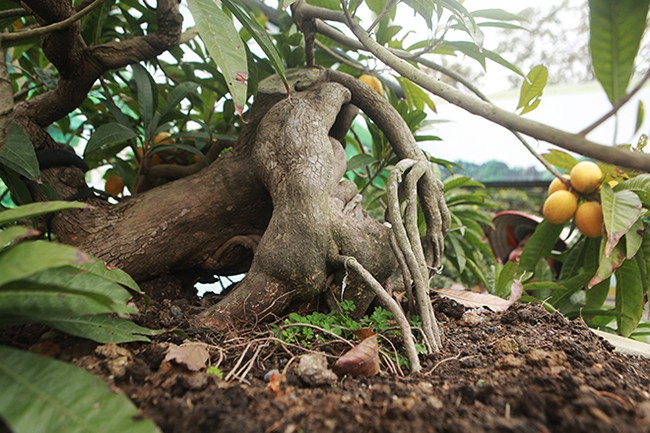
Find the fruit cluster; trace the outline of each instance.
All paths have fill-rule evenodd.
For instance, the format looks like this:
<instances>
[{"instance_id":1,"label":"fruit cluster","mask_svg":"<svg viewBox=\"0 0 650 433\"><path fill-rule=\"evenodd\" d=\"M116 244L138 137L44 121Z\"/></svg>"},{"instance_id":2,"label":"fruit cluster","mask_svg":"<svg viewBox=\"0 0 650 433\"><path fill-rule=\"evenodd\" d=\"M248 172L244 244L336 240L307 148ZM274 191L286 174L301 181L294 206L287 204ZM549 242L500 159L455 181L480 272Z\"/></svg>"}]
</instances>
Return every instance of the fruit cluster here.
<instances>
[{"instance_id":1,"label":"fruit cluster","mask_svg":"<svg viewBox=\"0 0 650 433\"><path fill-rule=\"evenodd\" d=\"M588 161L582 161L574 166L569 175L564 175L564 179L555 178L548 187L548 196L543 206L543 214L545 219L553 224L564 224L573 218L577 228L584 236L595 238L602 235L603 225L603 217L601 205L591 194L599 188L603 179L603 173L596 163Z\"/></svg>"}]
</instances>

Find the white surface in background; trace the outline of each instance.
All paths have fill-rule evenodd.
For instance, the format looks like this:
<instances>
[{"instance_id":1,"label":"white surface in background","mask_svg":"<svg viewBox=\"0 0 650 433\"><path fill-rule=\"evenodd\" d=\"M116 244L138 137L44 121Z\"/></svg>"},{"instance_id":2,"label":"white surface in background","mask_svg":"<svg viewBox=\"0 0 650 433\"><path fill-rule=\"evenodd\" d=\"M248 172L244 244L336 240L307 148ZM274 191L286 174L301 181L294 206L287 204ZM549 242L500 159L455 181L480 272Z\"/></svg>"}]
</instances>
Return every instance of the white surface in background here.
<instances>
[{"instance_id":1,"label":"white surface in background","mask_svg":"<svg viewBox=\"0 0 650 433\"><path fill-rule=\"evenodd\" d=\"M438 124L432 132L441 137L444 141L424 143L422 147L436 157L451 160L461 160L478 163L494 160L504 161L511 167L543 167L508 130L440 99L436 98L438 113L434 118L451 122ZM545 89L540 107L523 116L566 131L577 133L612 108L603 90L596 81L584 84L567 86L556 85ZM616 143L636 143L640 134L634 134L637 106L640 98L646 104L650 103L650 85L645 87L626 105L619 112L619 122ZM615 125L614 117L610 119L588 135L588 139L603 144L613 144ZM490 96L491 101L505 110L514 112L519 98L518 89ZM529 141L538 152L557 147L531 139ZM650 122L647 118L639 133L650 133Z\"/></svg>"}]
</instances>

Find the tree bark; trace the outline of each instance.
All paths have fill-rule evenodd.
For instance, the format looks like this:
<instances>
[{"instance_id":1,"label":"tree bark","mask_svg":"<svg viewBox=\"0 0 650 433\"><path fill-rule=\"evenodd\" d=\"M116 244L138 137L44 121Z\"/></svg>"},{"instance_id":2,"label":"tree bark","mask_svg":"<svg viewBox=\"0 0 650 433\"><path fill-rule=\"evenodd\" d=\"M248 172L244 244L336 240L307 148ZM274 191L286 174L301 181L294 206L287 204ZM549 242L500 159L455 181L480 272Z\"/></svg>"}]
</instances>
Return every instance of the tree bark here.
<instances>
[{"instance_id":1,"label":"tree bark","mask_svg":"<svg viewBox=\"0 0 650 433\"><path fill-rule=\"evenodd\" d=\"M297 72L292 78L293 90L289 98L273 78L264 83L235 146L202 171L126 199L114 206L94 199L95 209L63 212L53 219L53 227L60 240L76 245L130 274L139 282L163 274L185 271L225 275L247 272L246 277L224 300L200 316L196 324L203 326L226 326L241 320L251 322L284 313L287 309L318 298L326 288L327 276L335 275L339 282L343 275L340 264L331 262L327 257L352 256L381 282L387 281L398 265L390 249L389 229L368 216L356 202L357 186L342 178L347 167L342 144L331 135L339 135L352 122L350 100L367 107L372 103L364 99L374 94L358 93L355 80L352 89L331 79L327 72L318 68ZM61 197L67 197L85 187L76 168L56 168L45 171L46 180ZM373 297L354 280L345 295L365 310ZM387 116L385 128L389 137L397 136L387 129L396 124L405 131L402 118ZM447 227L444 218L431 215L442 232ZM435 233L431 239L442 239L443 233ZM438 204L437 189L431 197ZM337 81L347 81L338 76Z\"/></svg>"}]
</instances>

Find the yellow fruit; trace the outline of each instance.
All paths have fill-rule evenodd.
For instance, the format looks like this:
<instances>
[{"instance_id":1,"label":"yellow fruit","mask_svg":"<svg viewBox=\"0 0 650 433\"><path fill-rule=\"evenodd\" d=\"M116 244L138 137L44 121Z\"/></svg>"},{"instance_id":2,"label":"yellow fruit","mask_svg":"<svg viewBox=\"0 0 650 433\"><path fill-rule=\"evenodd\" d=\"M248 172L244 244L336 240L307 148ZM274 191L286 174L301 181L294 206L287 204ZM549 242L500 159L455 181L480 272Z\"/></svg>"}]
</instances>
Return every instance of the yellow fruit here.
<instances>
[{"instance_id":1,"label":"yellow fruit","mask_svg":"<svg viewBox=\"0 0 650 433\"><path fill-rule=\"evenodd\" d=\"M366 74L364 74L359 77L359 80L363 82L372 88L383 97L384 93L383 87L381 82L377 77Z\"/></svg>"},{"instance_id":2,"label":"yellow fruit","mask_svg":"<svg viewBox=\"0 0 650 433\"><path fill-rule=\"evenodd\" d=\"M578 208L575 214L575 218L574 220L577 227L584 236L592 238L600 237L602 235L603 217L601 205L597 202L591 201L582 203Z\"/></svg>"},{"instance_id":3,"label":"yellow fruit","mask_svg":"<svg viewBox=\"0 0 650 433\"><path fill-rule=\"evenodd\" d=\"M561 190L568 190L568 188L566 184L560 179L556 177L550 183L547 191L547 195L549 195L549 196L555 192ZM570 176L566 174L562 175L565 180L570 181Z\"/></svg>"},{"instance_id":4,"label":"yellow fruit","mask_svg":"<svg viewBox=\"0 0 650 433\"><path fill-rule=\"evenodd\" d=\"M160 132L154 137L153 141L153 145L166 144L173 144L174 142L169 132L163 131L164 132Z\"/></svg>"},{"instance_id":5,"label":"yellow fruit","mask_svg":"<svg viewBox=\"0 0 650 433\"><path fill-rule=\"evenodd\" d=\"M105 192L113 196L117 196L121 194L125 186L123 181L120 176L116 175L111 175L106 179L105 188Z\"/></svg>"},{"instance_id":6,"label":"yellow fruit","mask_svg":"<svg viewBox=\"0 0 650 433\"><path fill-rule=\"evenodd\" d=\"M573 193L565 190L561 190L553 193L547 198L543 206L543 215L546 220L553 224L564 224L575 214L577 207L577 196Z\"/></svg>"},{"instance_id":7,"label":"yellow fruit","mask_svg":"<svg viewBox=\"0 0 650 433\"><path fill-rule=\"evenodd\" d=\"M578 192L586 194L591 192L597 189L603 180L603 174L600 168L595 163L588 161L582 161L575 165L570 172L570 176L572 187Z\"/></svg>"}]
</instances>

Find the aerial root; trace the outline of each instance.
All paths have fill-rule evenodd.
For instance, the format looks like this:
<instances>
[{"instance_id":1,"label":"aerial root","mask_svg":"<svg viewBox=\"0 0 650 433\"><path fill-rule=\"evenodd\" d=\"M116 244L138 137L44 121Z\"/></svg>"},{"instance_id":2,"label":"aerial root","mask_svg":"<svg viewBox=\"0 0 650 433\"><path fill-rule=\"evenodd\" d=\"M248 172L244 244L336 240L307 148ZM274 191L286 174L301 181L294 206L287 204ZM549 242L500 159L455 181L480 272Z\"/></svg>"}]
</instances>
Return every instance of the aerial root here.
<instances>
[{"instance_id":1,"label":"aerial root","mask_svg":"<svg viewBox=\"0 0 650 433\"><path fill-rule=\"evenodd\" d=\"M428 269L419 234L417 218L417 181L430 169L427 161L418 161L410 159L405 159L397 163L390 175L387 187L388 205L388 220L391 226L395 239L393 245L397 245L400 251L395 251L396 256L403 259L408 269L408 275L404 275L405 284L411 279L415 288L415 303L422 322L426 345L430 352L439 352L442 345L441 332L434 313L429 295L428 284ZM404 219L402 218L399 199L398 186L404 177L403 185L405 201Z\"/></svg>"}]
</instances>

